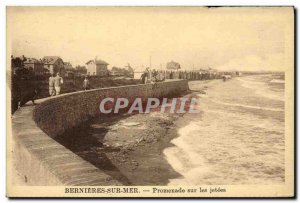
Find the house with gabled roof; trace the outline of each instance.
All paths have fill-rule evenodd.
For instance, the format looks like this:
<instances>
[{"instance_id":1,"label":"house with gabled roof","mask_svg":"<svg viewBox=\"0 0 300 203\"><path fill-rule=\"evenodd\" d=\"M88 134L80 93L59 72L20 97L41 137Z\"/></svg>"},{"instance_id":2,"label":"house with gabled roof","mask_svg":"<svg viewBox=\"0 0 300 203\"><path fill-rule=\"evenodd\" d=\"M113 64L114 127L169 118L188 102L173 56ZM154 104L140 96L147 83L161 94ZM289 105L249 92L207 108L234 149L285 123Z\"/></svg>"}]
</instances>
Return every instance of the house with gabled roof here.
<instances>
[{"instance_id":1,"label":"house with gabled roof","mask_svg":"<svg viewBox=\"0 0 300 203\"><path fill-rule=\"evenodd\" d=\"M74 70L74 69L71 63L69 62L64 62L64 66L65 70Z\"/></svg>"},{"instance_id":2,"label":"house with gabled roof","mask_svg":"<svg viewBox=\"0 0 300 203\"><path fill-rule=\"evenodd\" d=\"M87 67L87 74L90 75L107 76L109 74L107 66L109 65L106 61L99 59L95 58L94 60L90 60L86 63Z\"/></svg>"},{"instance_id":3,"label":"house with gabled roof","mask_svg":"<svg viewBox=\"0 0 300 203\"><path fill-rule=\"evenodd\" d=\"M42 75L48 71L46 70L45 70L43 62L40 58L40 60L33 58L27 58L25 62L24 60L24 68L28 69L28 70L33 72L35 76L36 75Z\"/></svg>"},{"instance_id":4,"label":"house with gabled roof","mask_svg":"<svg viewBox=\"0 0 300 203\"><path fill-rule=\"evenodd\" d=\"M44 68L48 69L51 75L52 74L57 74L55 73L59 72L61 76L64 76L65 72L64 63L62 59L58 56L45 56L42 60L44 64Z\"/></svg>"}]
</instances>

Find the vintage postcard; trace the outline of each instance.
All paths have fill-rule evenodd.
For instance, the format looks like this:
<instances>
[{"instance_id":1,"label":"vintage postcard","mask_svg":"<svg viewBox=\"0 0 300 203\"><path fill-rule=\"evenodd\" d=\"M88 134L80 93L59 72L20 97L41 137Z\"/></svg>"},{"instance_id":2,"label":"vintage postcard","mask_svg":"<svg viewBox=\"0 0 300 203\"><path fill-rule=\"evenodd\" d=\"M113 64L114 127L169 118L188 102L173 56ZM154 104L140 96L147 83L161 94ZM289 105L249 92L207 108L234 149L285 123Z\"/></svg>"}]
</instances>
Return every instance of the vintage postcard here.
<instances>
[{"instance_id":1,"label":"vintage postcard","mask_svg":"<svg viewBox=\"0 0 300 203\"><path fill-rule=\"evenodd\" d=\"M99 197L116 198L207 197L294 197L294 7L35 7L7 6L6 10L7 26L7 197Z\"/></svg>"}]
</instances>

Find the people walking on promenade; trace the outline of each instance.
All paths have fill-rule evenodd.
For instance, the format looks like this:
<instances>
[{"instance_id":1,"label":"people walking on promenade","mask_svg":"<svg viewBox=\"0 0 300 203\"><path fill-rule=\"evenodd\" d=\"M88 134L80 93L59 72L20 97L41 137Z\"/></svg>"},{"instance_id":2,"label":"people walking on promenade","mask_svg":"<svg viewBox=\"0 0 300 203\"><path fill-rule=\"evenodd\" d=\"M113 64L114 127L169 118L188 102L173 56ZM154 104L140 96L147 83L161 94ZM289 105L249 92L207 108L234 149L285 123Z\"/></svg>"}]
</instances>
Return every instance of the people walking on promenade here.
<instances>
[{"instance_id":1,"label":"people walking on promenade","mask_svg":"<svg viewBox=\"0 0 300 203\"><path fill-rule=\"evenodd\" d=\"M85 78L83 82L83 86L84 90L86 90L90 89L90 83L88 77L89 76L85 76Z\"/></svg>"},{"instance_id":2,"label":"people walking on promenade","mask_svg":"<svg viewBox=\"0 0 300 203\"><path fill-rule=\"evenodd\" d=\"M155 71L153 68L152 75L155 75L155 73L160 73L160 72L164 75L165 75L164 79L175 79L194 80L208 80L221 79L223 75L231 75L238 76L241 74L238 72L212 72L206 71L208 72L202 71L189 71L185 70L179 71L172 71L168 70L164 71Z\"/></svg>"},{"instance_id":3,"label":"people walking on promenade","mask_svg":"<svg viewBox=\"0 0 300 203\"><path fill-rule=\"evenodd\" d=\"M49 95L51 96L55 96L54 81L54 77L55 79L54 74L50 74L52 75L49 77Z\"/></svg>"},{"instance_id":4,"label":"people walking on promenade","mask_svg":"<svg viewBox=\"0 0 300 203\"><path fill-rule=\"evenodd\" d=\"M61 77L59 71L54 79L55 94L55 95L59 95L61 90L61 86L63 83L63 78Z\"/></svg>"},{"instance_id":5,"label":"people walking on promenade","mask_svg":"<svg viewBox=\"0 0 300 203\"><path fill-rule=\"evenodd\" d=\"M150 78L150 72L148 66L145 71L141 76L142 83L144 84L148 83L147 82Z\"/></svg>"}]
</instances>

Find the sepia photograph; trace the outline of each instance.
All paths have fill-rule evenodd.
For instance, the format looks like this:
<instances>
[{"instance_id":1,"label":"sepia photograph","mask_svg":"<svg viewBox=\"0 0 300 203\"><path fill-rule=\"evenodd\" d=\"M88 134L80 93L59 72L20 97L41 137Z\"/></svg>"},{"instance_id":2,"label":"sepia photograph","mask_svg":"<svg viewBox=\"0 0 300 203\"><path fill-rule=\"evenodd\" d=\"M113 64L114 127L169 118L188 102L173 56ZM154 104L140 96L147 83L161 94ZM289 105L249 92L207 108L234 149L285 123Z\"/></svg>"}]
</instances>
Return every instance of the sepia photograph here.
<instances>
[{"instance_id":1,"label":"sepia photograph","mask_svg":"<svg viewBox=\"0 0 300 203\"><path fill-rule=\"evenodd\" d=\"M103 197L112 198L127 197L132 198L197 197L240 197L244 198L263 197L294 197L294 77L294 32L295 10L293 6L267 7L147 6L143 7L59 6L6 6L6 65L7 173L7 197Z\"/></svg>"}]
</instances>

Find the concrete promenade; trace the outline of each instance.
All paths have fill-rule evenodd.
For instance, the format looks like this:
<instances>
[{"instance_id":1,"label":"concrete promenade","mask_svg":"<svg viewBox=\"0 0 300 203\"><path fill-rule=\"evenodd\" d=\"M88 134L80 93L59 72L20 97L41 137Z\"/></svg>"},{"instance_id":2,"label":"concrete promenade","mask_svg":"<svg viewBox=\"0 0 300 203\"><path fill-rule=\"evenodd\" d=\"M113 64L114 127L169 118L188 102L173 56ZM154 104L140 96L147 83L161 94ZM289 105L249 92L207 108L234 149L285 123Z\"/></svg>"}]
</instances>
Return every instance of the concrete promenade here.
<instances>
[{"instance_id":1,"label":"concrete promenade","mask_svg":"<svg viewBox=\"0 0 300 203\"><path fill-rule=\"evenodd\" d=\"M188 90L188 81L180 80L166 82L157 83L155 87L151 84L141 85L134 85L99 89L70 93L50 98L41 99L36 101L37 105L33 106L30 102L20 109L15 112L12 117L12 134L8 137L13 140L13 145L12 156L17 170L26 183L26 184L39 186L48 185L121 185L121 183L111 177L90 163L84 160L51 138L58 136L67 130L75 127L79 124L99 114L97 110L101 99L105 97L125 97L131 100L137 97L161 97L169 95L178 94Z\"/></svg>"}]
</instances>

